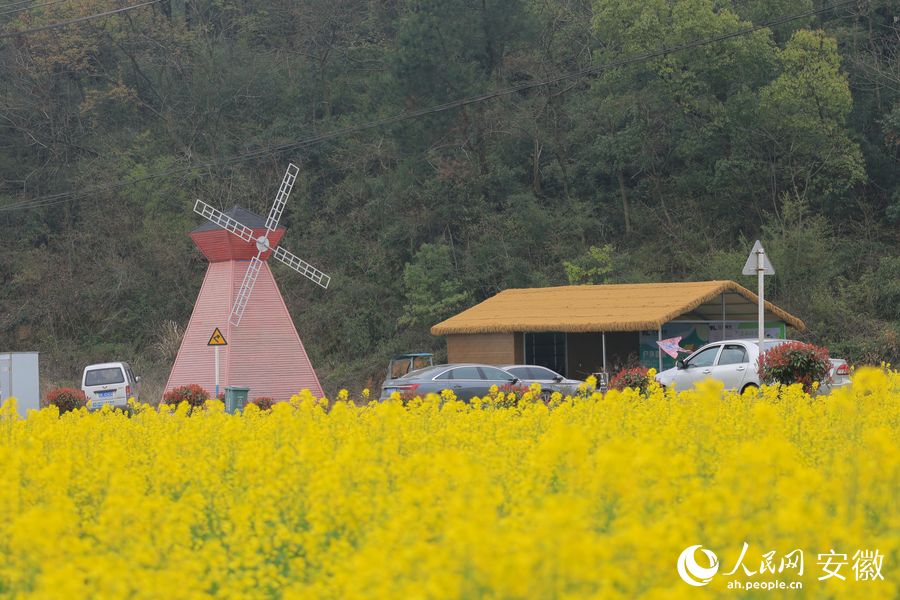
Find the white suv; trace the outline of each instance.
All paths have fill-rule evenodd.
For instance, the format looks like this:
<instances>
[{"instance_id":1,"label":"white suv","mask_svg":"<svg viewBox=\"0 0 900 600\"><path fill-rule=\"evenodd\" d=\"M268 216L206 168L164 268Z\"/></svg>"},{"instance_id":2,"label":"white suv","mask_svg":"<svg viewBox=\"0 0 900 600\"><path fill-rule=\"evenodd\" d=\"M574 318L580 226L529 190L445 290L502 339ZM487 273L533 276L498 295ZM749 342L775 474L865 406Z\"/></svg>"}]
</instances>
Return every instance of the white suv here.
<instances>
[{"instance_id":1,"label":"white suv","mask_svg":"<svg viewBox=\"0 0 900 600\"><path fill-rule=\"evenodd\" d=\"M140 377L135 377L129 364L124 362L113 362L91 365L86 367L83 372L81 388L90 402L89 406L91 410L98 409L107 404L113 407L126 407L129 397L139 401Z\"/></svg>"}]
</instances>

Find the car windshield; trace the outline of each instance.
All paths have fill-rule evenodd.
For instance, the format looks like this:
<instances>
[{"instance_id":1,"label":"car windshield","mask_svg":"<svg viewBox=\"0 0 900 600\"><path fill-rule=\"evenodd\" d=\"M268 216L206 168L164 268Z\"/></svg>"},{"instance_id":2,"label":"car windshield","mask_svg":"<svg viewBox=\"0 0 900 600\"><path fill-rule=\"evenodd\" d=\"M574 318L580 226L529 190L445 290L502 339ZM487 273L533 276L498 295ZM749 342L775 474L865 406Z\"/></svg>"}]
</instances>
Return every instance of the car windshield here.
<instances>
[{"instance_id":1,"label":"car windshield","mask_svg":"<svg viewBox=\"0 0 900 600\"><path fill-rule=\"evenodd\" d=\"M85 375L85 381L84 385L89 386L117 384L124 382L124 376L121 368L117 367L88 370Z\"/></svg>"},{"instance_id":2,"label":"car windshield","mask_svg":"<svg viewBox=\"0 0 900 600\"><path fill-rule=\"evenodd\" d=\"M510 373L521 379L532 380L552 380L561 376L557 373L544 367L532 365L521 365L517 366L512 366L502 367L505 371Z\"/></svg>"},{"instance_id":3,"label":"car windshield","mask_svg":"<svg viewBox=\"0 0 900 600\"><path fill-rule=\"evenodd\" d=\"M484 379L495 381L508 381L513 378L514 375L507 371L497 368L482 366L480 368Z\"/></svg>"},{"instance_id":4,"label":"car windshield","mask_svg":"<svg viewBox=\"0 0 900 600\"><path fill-rule=\"evenodd\" d=\"M552 380L560 376L557 373L548 369L541 367L532 366L530 368L531 378L535 379L544 380Z\"/></svg>"},{"instance_id":5,"label":"car windshield","mask_svg":"<svg viewBox=\"0 0 900 600\"><path fill-rule=\"evenodd\" d=\"M483 378L477 367L471 366L462 366L464 367L459 367L452 370L449 378L456 380L479 380Z\"/></svg>"}]
</instances>

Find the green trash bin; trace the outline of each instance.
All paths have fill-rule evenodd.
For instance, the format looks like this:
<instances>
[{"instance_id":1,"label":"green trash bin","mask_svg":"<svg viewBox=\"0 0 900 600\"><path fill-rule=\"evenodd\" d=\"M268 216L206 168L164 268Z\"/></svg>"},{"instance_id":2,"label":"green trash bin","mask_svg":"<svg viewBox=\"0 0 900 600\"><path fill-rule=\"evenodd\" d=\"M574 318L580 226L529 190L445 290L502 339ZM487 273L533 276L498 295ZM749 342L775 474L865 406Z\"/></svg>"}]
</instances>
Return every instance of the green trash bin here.
<instances>
[{"instance_id":1,"label":"green trash bin","mask_svg":"<svg viewBox=\"0 0 900 600\"><path fill-rule=\"evenodd\" d=\"M246 387L230 386L225 386L225 411L232 414L239 410L243 410L247 403L250 388Z\"/></svg>"}]
</instances>

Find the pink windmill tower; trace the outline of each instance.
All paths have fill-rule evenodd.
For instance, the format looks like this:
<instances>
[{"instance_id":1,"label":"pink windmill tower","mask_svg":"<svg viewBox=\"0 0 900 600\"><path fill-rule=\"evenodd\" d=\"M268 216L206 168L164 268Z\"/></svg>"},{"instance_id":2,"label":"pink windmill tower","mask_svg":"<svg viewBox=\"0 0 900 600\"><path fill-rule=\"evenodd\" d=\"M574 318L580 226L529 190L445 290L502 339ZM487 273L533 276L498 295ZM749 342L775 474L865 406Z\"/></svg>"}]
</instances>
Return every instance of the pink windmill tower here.
<instances>
[{"instance_id":1,"label":"pink windmill tower","mask_svg":"<svg viewBox=\"0 0 900 600\"><path fill-rule=\"evenodd\" d=\"M318 397L323 395L321 386L274 279L267 260L271 257L284 263L324 288L328 286L331 278L278 245L286 230L278 224L299 169L290 163L267 220L236 206L226 214L197 199L194 210L211 222L194 229L189 235L210 263L165 390L193 383L217 394L222 387L230 385L250 388L250 398L265 396L284 401L306 388ZM220 348L224 355L220 361Z\"/></svg>"}]
</instances>

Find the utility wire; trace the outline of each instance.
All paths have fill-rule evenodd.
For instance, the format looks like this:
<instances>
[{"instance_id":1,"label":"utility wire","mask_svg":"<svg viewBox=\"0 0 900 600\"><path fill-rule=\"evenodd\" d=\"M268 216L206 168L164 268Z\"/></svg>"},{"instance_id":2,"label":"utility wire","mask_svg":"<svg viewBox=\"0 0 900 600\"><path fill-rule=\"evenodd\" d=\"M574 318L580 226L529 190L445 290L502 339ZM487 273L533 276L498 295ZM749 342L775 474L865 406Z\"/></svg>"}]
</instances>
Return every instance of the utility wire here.
<instances>
[{"instance_id":1,"label":"utility wire","mask_svg":"<svg viewBox=\"0 0 900 600\"><path fill-rule=\"evenodd\" d=\"M187 173L193 170L214 168L310 146L349 134L356 133L434 114L537 88L601 73L605 71L645 61L747 35L757 31L855 4L859 4L859 0L843 0L832 5L778 18L763 24L708 38L698 39L682 44L649 52L548 78L477 95L422 109L410 111L358 125L343 127L302 139L237 155L218 161L192 164L110 184L88 187L79 191L51 194L0 206L0 212L41 207L72 201L83 197L132 185L154 179Z\"/></svg>"},{"instance_id":2,"label":"utility wire","mask_svg":"<svg viewBox=\"0 0 900 600\"><path fill-rule=\"evenodd\" d=\"M0 16L10 14L23 12L38 8L44 7L61 3L70 0L54 0L52 1L18 8L14 8L10 10L5 10L0 12ZM1 8L8 8L8 6L0 7Z\"/></svg>"},{"instance_id":3,"label":"utility wire","mask_svg":"<svg viewBox=\"0 0 900 600\"><path fill-rule=\"evenodd\" d=\"M19 6L33 2L35 0L19 0L21 1L14 2L0 6L0 8L7 9L5 8L10 8L15 6Z\"/></svg>"},{"instance_id":4,"label":"utility wire","mask_svg":"<svg viewBox=\"0 0 900 600\"><path fill-rule=\"evenodd\" d=\"M67 20L35 28L17 31L4 32L0 33L0 39L5 38L21 36L52 29L60 28L70 25L112 15L128 11L160 2L162 0L149 0L149 1L104 12Z\"/></svg>"}]
</instances>

